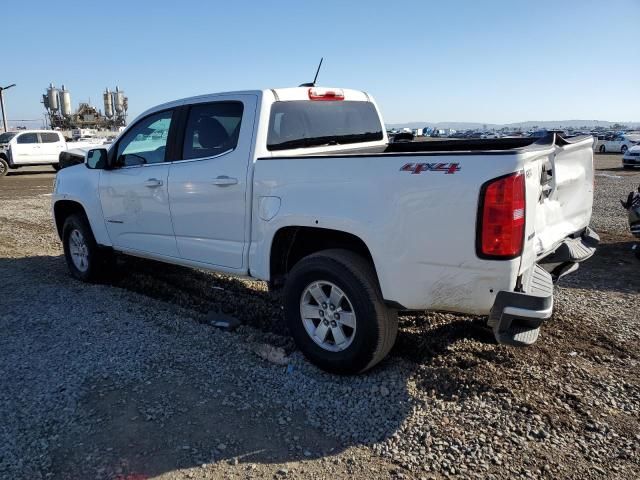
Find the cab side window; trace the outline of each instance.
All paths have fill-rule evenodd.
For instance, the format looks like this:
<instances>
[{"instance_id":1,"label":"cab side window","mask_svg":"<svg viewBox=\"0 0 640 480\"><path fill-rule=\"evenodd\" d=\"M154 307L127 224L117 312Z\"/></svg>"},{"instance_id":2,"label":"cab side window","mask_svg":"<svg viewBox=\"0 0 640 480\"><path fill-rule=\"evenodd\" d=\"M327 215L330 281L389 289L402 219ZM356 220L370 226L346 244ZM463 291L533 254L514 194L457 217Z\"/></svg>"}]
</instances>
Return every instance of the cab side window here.
<instances>
[{"instance_id":1,"label":"cab side window","mask_svg":"<svg viewBox=\"0 0 640 480\"><path fill-rule=\"evenodd\" d=\"M119 167L140 165L160 163L165 161L166 147L173 116L173 110L169 110L156 113L144 118L131 128L118 143L116 162Z\"/></svg>"},{"instance_id":2,"label":"cab side window","mask_svg":"<svg viewBox=\"0 0 640 480\"><path fill-rule=\"evenodd\" d=\"M238 141L243 111L243 103L236 101L223 101L219 102L193 105L190 109L186 125L185 135L182 153L182 159L191 159L212 157L226 152L236 148Z\"/></svg>"},{"instance_id":3,"label":"cab side window","mask_svg":"<svg viewBox=\"0 0 640 480\"><path fill-rule=\"evenodd\" d=\"M21 134L17 139L17 143L20 144L34 144L38 143L38 137L37 133L24 133L26 134Z\"/></svg>"}]
</instances>

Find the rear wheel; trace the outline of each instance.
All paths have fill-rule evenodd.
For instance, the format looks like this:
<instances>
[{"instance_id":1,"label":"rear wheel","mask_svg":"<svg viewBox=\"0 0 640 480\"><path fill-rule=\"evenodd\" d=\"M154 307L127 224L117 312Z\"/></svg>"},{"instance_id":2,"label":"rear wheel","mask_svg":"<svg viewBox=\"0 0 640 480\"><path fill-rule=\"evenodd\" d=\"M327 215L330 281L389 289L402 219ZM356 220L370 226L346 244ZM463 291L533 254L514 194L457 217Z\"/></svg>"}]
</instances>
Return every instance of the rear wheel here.
<instances>
[{"instance_id":1,"label":"rear wheel","mask_svg":"<svg viewBox=\"0 0 640 480\"><path fill-rule=\"evenodd\" d=\"M626 153L626 152L628 148L626 145L623 145L621 148L621 152L622 154Z\"/></svg>"},{"instance_id":2,"label":"rear wheel","mask_svg":"<svg viewBox=\"0 0 640 480\"><path fill-rule=\"evenodd\" d=\"M387 308L384 303L375 272L371 264L355 253L345 250L336 249L322 251L304 258L295 265L288 277L284 293L285 315L289 329L297 345L310 361L326 371L342 374L353 374L366 371L382 360L388 353L394 344L397 332L397 313Z\"/></svg>"},{"instance_id":3,"label":"rear wheel","mask_svg":"<svg viewBox=\"0 0 640 480\"><path fill-rule=\"evenodd\" d=\"M52 167L56 172L60 170L61 168L60 164L59 163L57 164L53 164Z\"/></svg>"},{"instance_id":4,"label":"rear wheel","mask_svg":"<svg viewBox=\"0 0 640 480\"><path fill-rule=\"evenodd\" d=\"M599 149L599 152L602 153L606 153L606 149L604 145L601 145Z\"/></svg>"},{"instance_id":5,"label":"rear wheel","mask_svg":"<svg viewBox=\"0 0 640 480\"><path fill-rule=\"evenodd\" d=\"M7 161L3 158L0 158L0 177L2 177L6 175L8 173L9 169L9 165Z\"/></svg>"},{"instance_id":6,"label":"rear wheel","mask_svg":"<svg viewBox=\"0 0 640 480\"><path fill-rule=\"evenodd\" d=\"M96 242L89 224L85 216L81 214L72 214L65 221L63 228L63 245L66 262L72 276L80 280L87 282L94 282L102 279L105 275L109 268L108 261L110 257L110 253L100 248Z\"/></svg>"}]
</instances>

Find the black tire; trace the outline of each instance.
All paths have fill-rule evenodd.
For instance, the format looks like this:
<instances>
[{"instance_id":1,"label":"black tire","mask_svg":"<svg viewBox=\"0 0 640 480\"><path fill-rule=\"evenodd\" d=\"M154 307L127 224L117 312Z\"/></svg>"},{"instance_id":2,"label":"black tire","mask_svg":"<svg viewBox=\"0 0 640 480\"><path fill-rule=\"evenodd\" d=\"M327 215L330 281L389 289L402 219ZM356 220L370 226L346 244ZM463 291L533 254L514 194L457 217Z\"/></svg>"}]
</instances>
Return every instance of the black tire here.
<instances>
[{"instance_id":1,"label":"black tire","mask_svg":"<svg viewBox=\"0 0 640 480\"><path fill-rule=\"evenodd\" d=\"M601 145L599 149L599 152L602 153L606 153L606 149L604 145Z\"/></svg>"},{"instance_id":2,"label":"black tire","mask_svg":"<svg viewBox=\"0 0 640 480\"><path fill-rule=\"evenodd\" d=\"M3 158L0 158L0 177L2 177L6 175L8 173L9 169L9 165L7 161Z\"/></svg>"},{"instance_id":3,"label":"black tire","mask_svg":"<svg viewBox=\"0 0 640 480\"><path fill-rule=\"evenodd\" d=\"M57 164L52 164L52 168L57 172L61 169L61 167L59 163Z\"/></svg>"},{"instance_id":4,"label":"black tire","mask_svg":"<svg viewBox=\"0 0 640 480\"><path fill-rule=\"evenodd\" d=\"M396 311L390 309L385 305L374 268L367 260L349 250L333 249L321 251L303 258L293 268L288 276L283 295L285 316L290 331L298 347L310 361L325 371L338 374L356 374L366 371L381 361L389 352L395 342L398 324ZM327 351L312 339L305 329L300 311L300 303L305 289L311 284L318 281L332 282L348 297L356 317L356 326L351 343L343 351Z\"/></svg>"},{"instance_id":5,"label":"black tire","mask_svg":"<svg viewBox=\"0 0 640 480\"><path fill-rule=\"evenodd\" d=\"M626 169L633 169L636 168L632 165L627 165L623 164L623 168Z\"/></svg>"},{"instance_id":6,"label":"black tire","mask_svg":"<svg viewBox=\"0 0 640 480\"><path fill-rule=\"evenodd\" d=\"M65 219L62 235L64 254L67 265L72 276L77 279L87 282L96 282L104 279L110 271L110 261L112 258L111 252L98 246L96 242L90 226L84 214L73 214ZM74 262L71 252L71 237L74 231L78 231L84 240L84 245L86 245L86 255L87 267L84 269L79 268Z\"/></svg>"},{"instance_id":7,"label":"black tire","mask_svg":"<svg viewBox=\"0 0 640 480\"><path fill-rule=\"evenodd\" d=\"M621 148L621 153L624 154L625 154L628 149L629 148L625 145L624 144Z\"/></svg>"}]
</instances>

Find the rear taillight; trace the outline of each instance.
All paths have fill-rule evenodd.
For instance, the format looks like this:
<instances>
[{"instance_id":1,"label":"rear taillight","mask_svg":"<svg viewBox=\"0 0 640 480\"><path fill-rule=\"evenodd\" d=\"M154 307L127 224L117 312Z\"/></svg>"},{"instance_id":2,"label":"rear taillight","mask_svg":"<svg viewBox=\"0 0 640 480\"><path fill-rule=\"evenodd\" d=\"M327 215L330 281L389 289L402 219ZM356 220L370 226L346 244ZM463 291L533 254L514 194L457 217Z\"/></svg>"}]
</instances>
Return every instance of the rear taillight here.
<instances>
[{"instance_id":1,"label":"rear taillight","mask_svg":"<svg viewBox=\"0 0 640 480\"><path fill-rule=\"evenodd\" d=\"M511 175L493 180L485 184L481 191L477 248L479 256L500 259L514 258L522 254L525 224L525 180L522 171Z\"/></svg>"},{"instance_id":2,"label":"rear taillight","mask_svg":"<svg viewBox=\"0 0 640 480\"><path fill-rule=\"evenodd\" d=\"M311 87L308 91L309 99L319 101L337 101L344 100L344 91L341 89L333 89L317 87Z\"/></svg>"}]
</instances>

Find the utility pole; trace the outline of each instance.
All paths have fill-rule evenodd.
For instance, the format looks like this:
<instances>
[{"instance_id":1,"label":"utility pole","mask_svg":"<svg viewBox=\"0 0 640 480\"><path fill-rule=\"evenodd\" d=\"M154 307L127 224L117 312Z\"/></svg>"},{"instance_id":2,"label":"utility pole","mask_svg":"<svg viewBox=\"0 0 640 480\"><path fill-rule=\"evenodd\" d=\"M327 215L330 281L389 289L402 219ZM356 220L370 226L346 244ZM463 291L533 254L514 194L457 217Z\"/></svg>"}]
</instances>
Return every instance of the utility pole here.
<instances>
[{"instance_id":1,"label":"utility pole","mask_svg":"<svg viewBox=\"0 0 640 480\"><path fill-rule=\"evenodd\" d=\"M7 121L4 104L4 99L3 94L4 90L6 90L15 86L16 86L16 84L12 84L5 87L0 87L0 107L2 112L2 116L4 132L7 132L8 128Z\"/></svg>"}]
</instances>

